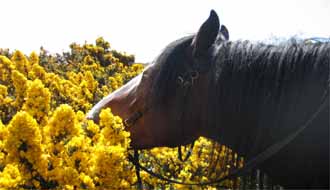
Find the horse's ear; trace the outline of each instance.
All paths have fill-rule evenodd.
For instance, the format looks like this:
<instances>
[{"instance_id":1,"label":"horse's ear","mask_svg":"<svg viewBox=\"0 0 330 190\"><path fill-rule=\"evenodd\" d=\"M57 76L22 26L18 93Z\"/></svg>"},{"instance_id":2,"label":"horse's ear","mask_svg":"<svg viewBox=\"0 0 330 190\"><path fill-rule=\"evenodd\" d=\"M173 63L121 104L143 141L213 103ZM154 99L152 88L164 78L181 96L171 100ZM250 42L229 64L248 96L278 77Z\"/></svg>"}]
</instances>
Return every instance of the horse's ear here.
<instances>
[{"instance_id":1,"label":"horse's ear","mask_svg":"<svg viewBox=\"0 0 330 190\"><path fill-rule=\"evenodd\" d=\"M214 10L211 10L209 18L203 23L194 39L193 40L192 45L193 49L193 53L192 51L194 57L199 57L205 55L208 51L208 50L216 40L219 30L220 24L218 16Z\"/></svg>"},{"instance_id":2,"label":"horse's ear","mask_svg":"<svg viewBox=\"0 0 330 190\"><path fill-rule=\"evenodd\" d=\"M223 35L226 40L229 40L229 32L226 26L222 25L221 26L220 33Z\"/></svg>"}]
</instances>

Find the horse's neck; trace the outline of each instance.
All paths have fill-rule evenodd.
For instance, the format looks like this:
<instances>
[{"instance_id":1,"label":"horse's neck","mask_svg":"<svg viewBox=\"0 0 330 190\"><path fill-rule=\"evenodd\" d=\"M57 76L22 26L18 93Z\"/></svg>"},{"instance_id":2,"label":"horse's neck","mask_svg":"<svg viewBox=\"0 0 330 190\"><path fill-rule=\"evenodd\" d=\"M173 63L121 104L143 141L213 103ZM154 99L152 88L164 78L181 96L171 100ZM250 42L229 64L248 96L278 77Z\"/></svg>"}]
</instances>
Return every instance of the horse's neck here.
<instances>
[{"instance_id":1,"label":"horse's neck","mask_svg":"<svg viewBox=\"0 0 330 190\"><path fill-rule=\"evenodd\" d=\"M243 154L248 155L252 155L259 152L287 135L298 128L306 118L310 116L317 109L326 88L329 72L323 69L329 69L329 61L323 64L323 68L320 61L316 66L316 58L307 57L311 60L305 60L299 57L291 60L282 60L274 55L273 60L261 60L261 62L241 62L239 61L222 66L215 90L211 97L213 108L210 114L211 119L210 128L212 138L216 139Z\"/></svg>"}]
</instances>

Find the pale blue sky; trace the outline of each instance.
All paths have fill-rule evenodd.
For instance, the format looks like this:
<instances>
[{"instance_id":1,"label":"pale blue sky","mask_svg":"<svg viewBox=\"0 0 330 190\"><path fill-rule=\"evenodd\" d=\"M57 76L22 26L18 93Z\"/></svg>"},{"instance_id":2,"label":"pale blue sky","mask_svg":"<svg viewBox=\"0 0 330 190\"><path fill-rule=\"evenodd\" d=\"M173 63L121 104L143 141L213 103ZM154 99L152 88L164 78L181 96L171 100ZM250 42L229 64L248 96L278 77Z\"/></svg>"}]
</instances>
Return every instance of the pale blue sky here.
<instances>
[{"instance_id":1,"label":"pale blue sky","mask_svg":"<svg viewBox=\"0 0 330 190\"><path fill-rule=\"evenodd\" d=\"M1 21L0 36L0 47L21 50L28 54L42 46L54 53L61 52L68 49L69 43L76 42L82 44L86 41L92 43L97 37L102 36L111 43L112 47L117 50L135 54L137 61L144 62L150 61L170 42L176 39L196 32L201 24L208 16L211 9L216 10L220 18L220 22L228 27L232 40L242 39L261 40L274 36L285 37L296 35L307 37L317 36L322 37L330 37L330 0L210 0L202 0L198 1L188 0L167 0L163 1L151 0L119 0L115 1L107 0L95 0L91 1L77 0L39 0L11 0L0 2L0 17Z\"/></svg>"}]
</instances>

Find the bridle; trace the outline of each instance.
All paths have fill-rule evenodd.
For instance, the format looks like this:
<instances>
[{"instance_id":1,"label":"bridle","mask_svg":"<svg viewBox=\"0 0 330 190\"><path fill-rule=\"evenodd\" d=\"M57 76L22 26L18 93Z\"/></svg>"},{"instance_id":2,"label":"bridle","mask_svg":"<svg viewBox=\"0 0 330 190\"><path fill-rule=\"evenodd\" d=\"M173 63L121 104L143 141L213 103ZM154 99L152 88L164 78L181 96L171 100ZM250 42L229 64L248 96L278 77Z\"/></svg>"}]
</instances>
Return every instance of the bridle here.
<instances>
[{"instance_id":1,"label":"bridle","mask_svg":"<svg viewBox=\"0 0 330 190\"><path fill-rule=\"evenodd\" d=\"M134 156L128 153L128 159L136 166L136 171L138 188L142 190L142 181L140 175L140 171L141 169L146 172L152 176L164 181L184 185L194 185L203 186L207 185L218 184L226 180L242 176L254 168L260 163L266 160L278 152L287 145L301 133L302 133L325 107L327 98L329 95L329 87L328 87L322 99L321 103L313 114L298 126L297 129L284 138L269 147L252 159L246 162L242 168L235 168L227 175L211 181L200 183L186 183L168 178L154 172L143 166L139 162L139 155L138 150L134 150ZM200 76L201 72L195 69L192 69L177 77L177 83L183 90L181 101L183 107L185 106L187 97L189 91L193 86L195 82ZM136 123L144 114L150 110L150 107L145 107L145 108L132 114L131 116L125 119L123 123L125 127L130 127ZM189 157L191 155L194 144L194 141L191 145L187 154L183 159L182 154L181 146L178 147L178 156L180 161L186 161ZM179 123L183 116L183 112L182 111L179 117L178 121ZM222 188L229 188L226 186L216 186Z\"/></svg>"}]
</instances>

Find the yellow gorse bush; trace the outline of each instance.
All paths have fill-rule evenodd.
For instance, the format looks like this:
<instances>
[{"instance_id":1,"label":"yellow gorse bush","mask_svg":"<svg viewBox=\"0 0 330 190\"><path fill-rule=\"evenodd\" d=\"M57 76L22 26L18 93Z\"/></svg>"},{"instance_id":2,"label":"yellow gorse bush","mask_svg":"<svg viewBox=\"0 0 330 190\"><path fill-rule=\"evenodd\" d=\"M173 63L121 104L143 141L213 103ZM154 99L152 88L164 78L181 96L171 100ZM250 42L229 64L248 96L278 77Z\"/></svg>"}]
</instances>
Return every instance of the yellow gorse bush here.
<instances>
[{"instance_id":1,"label":"yellow gorse bush","mask_svg":"<svg viewBox=\"0 0 330 190\"><path fill-rule=\"evenodd\" d=\"M51 55L42 47L39 54L34 52L27 56L18 50L12 53L8 50L0 49L0 188L43 189L59 188L64 189L136 189L137 180L134 165L128 161L127 156L129 152L130 136L129 132L125 131L121 118L112 114L110 108L101 111L99 125L85 119L85 113L103 97L120 87L142 71L145 67L141 64L134 63L134 56L112 50L110 44L102 38L98 38L95 44L87 44L81 45L74 43L70 45L71 52L65 52L61 55ZM204 182L225 175L229 170L223 171L229 163L240 168L243 162L237 156L226 162L220 160L225 158L231 150L227 148L214 143L204 138L200 138L196 143L191 156L185 164L178 160L176 149L166 148L155 148L149 151L143 151L140 156L141 164L158 173L169 178L189 182ZM152 177L144 171L140 173L146 189L156 188L161 189L200 189L196 187L171 184ZM227 185L232 186L233 181L225 181ZM216 186L205 186L210 190Z\"/></svg>"},{"instance_id":2,"label":"yellow gorse bush","mask_svg":"<svg viewBox=\"0 0 330 190\"><path fill-rule=\"evenodd\" d=\"M50 110L50 102L51 94L48 88L45 88L43 83L38 79L36 79L29 84L27 89L26 92L26 96L25 101L22 107L22 110L26 111L37 120L37 122L43 125L45 125L47 122L48 115L47 115Z\"/></svg>"}]
</instances>

